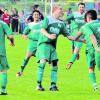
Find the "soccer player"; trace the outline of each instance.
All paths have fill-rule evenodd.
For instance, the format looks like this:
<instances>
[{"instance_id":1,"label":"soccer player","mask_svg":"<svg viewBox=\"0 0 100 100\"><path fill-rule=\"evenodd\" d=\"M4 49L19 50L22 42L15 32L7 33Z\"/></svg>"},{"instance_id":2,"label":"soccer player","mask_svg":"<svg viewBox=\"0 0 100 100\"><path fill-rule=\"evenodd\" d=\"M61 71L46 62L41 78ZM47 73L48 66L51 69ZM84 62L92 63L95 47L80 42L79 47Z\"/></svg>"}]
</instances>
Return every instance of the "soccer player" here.
<instances>
[{"instance_id":1,"label":"soccer player","mask_svg":"<svg viewBox=\"0 0 100 100\"><path fill-rule=\"evenodd\" d=\"M7 95L6 87L7 83L7 71L9 68L6 56L5 39L5 34L7 36L10 41L10 45L13 46L14 44L13 35L12 37L12 32L6 23L0 20L0 78L1 90L0 95Z\"/></svg>"},{"instance_id":2,"label":"soccer player","mask_svg":"<svg viewBox=\"0 0 100 100\"><path fill-rule=\"evenodd\" d=\"M85 10L85 4L83 3L79 3L78 6L78 10L79 8L78 12L75 12L71 14L68 16L67 17L67 21L71 21L70 30L71 28L71 35L74 36L77 34L75 33L79 31L77 30L79 30L81 26L85 24L84 20ZM72 56L70 60L69 61L68 65L69 65L74 63L76 59L79 59L79 53L80 49L82 46L82 42L72 41Z\"/></svg>"},{"instance_id":3,"label":"soccer player","mask_svg":"<svg viewBox=\"0 0 100 100\"><path fill-rule=\"evenodd\" d=\"M79 32L77 34L76 39L79 38L83 33L84 35L84 37L86 41L86 56L87 64L89 68L89 77L94 90L95 92L98 88L98 84L97 86L96 78L94 70L95 70L95 64L100 71L100 48L99 50L100 44L100 21L98 20L97 19L97 14L95 10L91 10L89 11L85 14L85 19L87 23L88 24L86 24L80 28ZM72 66L68 67L69 68ZM97 39L97 43L96 41Z\"/></svg>"},{"instance_id":4,"label":"soccer player","mask_svg":"<svg viewBox=\"0 0 100 100\"><path fill-rule=\"evenodd\" d=\"M57 64L58 60L56 49L56 45L57 37L61 34L62 34L68 38L70 39L72 37L70 37L68 32L67 30L64 22L60 20L60 16L61 18L63 14L63 10L61 6L59 5L54 5L53 8L52 12L52 16L49 16L45 17L45 19L43 21L40 37L38 41L38 43L36 55L39 63L38 67L37 76L38 76L37 79L37 90L42 91L44 91L44 89L42 85L42 82L44 70L46 63L47 62L49 62L51 65L51 84L50 91L58 91L57 84L57 76L58 68Z\"/></svg>"},{"instance_id":5,"label":"soccer player","mask_svg":"<svg viewBox=\"0 0 100 100\"><path fill-rule=\"evenodd\" d=\"M24 32L23 33L23 37L26 37L24 38L28 37L29 39L28 49L26 55L25 59L24 59L22 64L21 67L20 71L18 73L17 71L17 76L21 76L23 73L24 69L28 62L31 56L35 56L35 55L37 48L37 43L39 38L41 26L41 22L39 20L39 13L41 13L37 10L34 10L32 14L33 16L34 21L30 23L28 23L28 24L25 28Z\"/></svg>"},{"instance_id":6,"label":"soccer player","mask_svg":"<svg viewBox=\"0 0 100 100\"><path fill-rule=\"evenodd\" d=\"M32 13L34 10L38 10L40 13L39 14L39 19L42 20L44 19L44 17L42 13L40 11L40 8L38 4L37 4L33 6ZM28 23L33 22L33 18L31 14L30 17L29 15L27 19L26 17L26 23Z\"/></svg>"}]
</instances>

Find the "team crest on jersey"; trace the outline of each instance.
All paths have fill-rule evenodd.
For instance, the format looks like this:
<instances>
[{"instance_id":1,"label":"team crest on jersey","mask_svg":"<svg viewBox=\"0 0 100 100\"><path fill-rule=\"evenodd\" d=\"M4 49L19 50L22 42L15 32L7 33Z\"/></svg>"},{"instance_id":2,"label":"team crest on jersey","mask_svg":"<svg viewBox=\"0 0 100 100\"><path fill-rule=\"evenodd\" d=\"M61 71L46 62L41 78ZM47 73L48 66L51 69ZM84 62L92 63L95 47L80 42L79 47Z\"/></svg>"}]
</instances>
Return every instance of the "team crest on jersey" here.
<instances>
[{"instance_id":1,"label":"team crest on jersey","mask_svg":"<svg viewBox=\"0 0 100 100\"><path fill-rule=\"evenodd\" d=\"M57 34L58 35L60 31L58 28L50 27L50 31L53 33Z\"/></svg>"},{"instance_id":2,"label":"team crest on jersey","mask_svg":"<svg viewBox=\"0 0 100 100\"><path fill-rule=\"evenodd\" d=\"M61 28L61 24L58 24L58 27Z\"/></svg>"}]
</instances>

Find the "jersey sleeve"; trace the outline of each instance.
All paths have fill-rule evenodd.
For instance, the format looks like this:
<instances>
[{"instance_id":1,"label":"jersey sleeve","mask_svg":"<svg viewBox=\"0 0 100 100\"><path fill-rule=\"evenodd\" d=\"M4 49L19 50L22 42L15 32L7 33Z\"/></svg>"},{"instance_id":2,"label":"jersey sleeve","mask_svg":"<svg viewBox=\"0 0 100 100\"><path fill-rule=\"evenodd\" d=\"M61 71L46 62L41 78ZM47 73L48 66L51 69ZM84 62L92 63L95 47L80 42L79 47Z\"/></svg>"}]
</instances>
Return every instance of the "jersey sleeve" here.
<instances>
[{"instance_id":1,"label":"jersey sleeve","mask_svg":"<svg viewBox=\"0 0 100 100\"><path fill-rule=\"evenodd\" d=\"M13 35L13 34L10 28L6 23L2 23L3 27L3 29L5 33L7 36L12 35Z\"/></svg>"},{"instance_id":2,"label":"jersey sleeve","mask_svg":"<svg viewBox=\"0 0 100 100\"><path fill-rule=\"evenodd\" d=\"M63 24L63 26L61 30L62 35L66 36L70 36L70 35L67 28L65 24Z\"/></svg>"},{"instance_id":3,"label":"jersey sleeve","mask_svg":"<svg viewBox=\"0 0 100 100\"><path fill-rule=\"evenodd\" d=\"M49 21L47 17L46 16L42 22L41 28L47 29L46 28L48 27L48 23Z\"/></svg>"},{"instance_id":4,"label":"jersey sleeve","mask_svg":"<svg viewBox=\"0 0 100 100\"><path fill-rule=\"evenodd\" d=\"M23 33L24 35L28 35L30 31L30 29L28 25L27 25L24 30Z\"/></svg>"},{"instance_id":5,"label":"jersey sleeve","mask_svg":"<svg viewBox=\"0 0 100 100\"><path fill-rule=\"evenodd\" d=\"M85 25L81 27L79 31L83 34L89 34L89 35L93 34L93 31L88 27L90 26Z\"/></svg>"}]
</instances>

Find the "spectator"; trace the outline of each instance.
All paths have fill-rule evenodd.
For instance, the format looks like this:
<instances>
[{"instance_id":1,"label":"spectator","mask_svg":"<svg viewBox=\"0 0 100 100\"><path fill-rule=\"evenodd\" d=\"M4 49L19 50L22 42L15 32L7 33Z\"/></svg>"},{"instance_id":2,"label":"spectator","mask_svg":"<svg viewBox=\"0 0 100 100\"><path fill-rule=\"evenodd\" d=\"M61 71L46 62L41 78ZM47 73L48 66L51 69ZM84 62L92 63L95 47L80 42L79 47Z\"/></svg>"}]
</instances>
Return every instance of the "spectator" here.
<instances>
[{"instance_id":1,"label":"spectator","mask_svg":"<svg viewBox=\"0 0 100 100\"><path fill-rule=\"evenodd\" d=\"M25 27L25 15L23 10L22 10L19 16L19 33L21 33L22 34Z\"/></svg>"},{"instance_id":2,"label":"spectator","mask_svg":"<svg viewBox=\"0 0 100 100\"><path fill-rule=\"evenodd\" d=\"M10 16L7 9L6 10L5 8L4 13L2 16L2 20L10 26Z\"/></svg>"},{"instance_id":3,"label":"spectator","mask_svg":"<svg viewBox=\"0 0 100 100\"><path fill-rule=\"evenodd\" d=\"M27 23L32 22L33 22L33 20L32 13L26 20ZM33 6L33 11L36 10L40 11L39 5L37 5L37 4ZM44 18L42 13L40 12L40 20L43 20Z\"/></svg>"},{"instance_id":4,"label":"spectator","mask_svg":"<svg viewBox=\"0 0 100 100\"><path fill-rule=\"evenodd\" d=\"M12 33L13 32L18 32L18 18L19 20L18 12L16 8L12 9L11 22Z\"/></svg>"},{"instance_id":5,"label":"spectator","mask_svg":"<svg viewBox=\"0 0 100 100\"><path fill-rule=\"evenodd\" d=\"M4 13L2 9L0 7L0 20L2 20L2 14Z\"/></svg>"}]
</instances>

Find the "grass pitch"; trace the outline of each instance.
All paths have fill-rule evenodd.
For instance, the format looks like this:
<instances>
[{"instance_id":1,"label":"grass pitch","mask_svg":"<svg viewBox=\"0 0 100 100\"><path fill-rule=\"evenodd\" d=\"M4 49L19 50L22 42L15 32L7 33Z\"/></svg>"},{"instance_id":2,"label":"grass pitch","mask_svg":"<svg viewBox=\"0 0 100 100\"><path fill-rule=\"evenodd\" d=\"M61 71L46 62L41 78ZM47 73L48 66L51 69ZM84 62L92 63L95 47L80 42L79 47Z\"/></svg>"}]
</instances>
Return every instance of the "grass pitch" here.
<instances>
[{"instance_id":1,"label":"grass pitch","mask_svg":"<svg viewBox=\"0 0 100 100\"><path fill-rule=\"evenodd\" d=\"M58 81L57 85L59 89L59 91L57 92L51 92L49 91L50 83L50 66L47 64L45 68L43 80L43 85L46 91L42 92L36 91L35 88L36 90L37 68L36 58L34 58L32 57L29 62L24 71L24 73L22 77L16 77L16 73L19 69L25 55L27 48L28 40L24 40L20 35L16 35L15 38L15 46L10 48L8 40L6 42L6 48L8 61L10 66L10 70L8 72L8 81L7 90L9 95L5 96L0 96L0 100L99 100L100 98L100 91L96 92L93 92L91 85L88 78L88 68L86 64L85 53L85 45L83 45L83 46L80 53L80 60L75 62L75 63L70 70L67 71L65 68L66 64L71 56L71 54L70 41L62 36L61 36L58 38L57 49L59 60L58 68L59 66L58 73ZM100 84L100 73L96 68L96 72L97 80L98 84Z\"/></svg>"}]
</instances>

